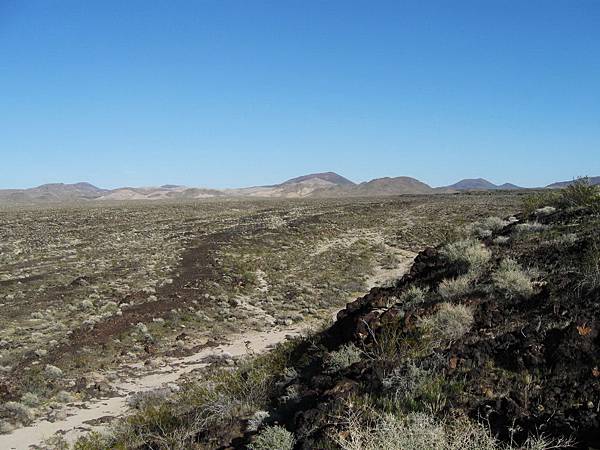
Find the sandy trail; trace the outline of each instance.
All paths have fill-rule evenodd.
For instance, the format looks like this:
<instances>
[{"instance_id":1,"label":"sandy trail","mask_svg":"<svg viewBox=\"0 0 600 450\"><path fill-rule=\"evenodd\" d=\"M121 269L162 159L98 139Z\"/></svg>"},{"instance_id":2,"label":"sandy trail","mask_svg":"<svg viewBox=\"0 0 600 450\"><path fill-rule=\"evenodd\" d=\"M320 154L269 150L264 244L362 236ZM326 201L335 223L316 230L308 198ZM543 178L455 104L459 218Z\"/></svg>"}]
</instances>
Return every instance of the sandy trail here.
<instances>
[{"instance_id":1,"label":"sandy trail","mask_svg":"<svg viewBox=\"0 0 600 450\"><path fill-rule=\"evenodd\" d=\"M32 448L43 448L42 442L59 432L67 441L72 443L80 436L92 430L101 430L106 424L91 425L86 422L118 417L127 413L129 409L127 400L130 395L160 388L170 383L175 383L184 375L207 366L214 360L214 356L226 354L234 358L247 355L249 351L255 353L263 352L289 337L297 336L308 330L315 323L303 323L287 327L276 327L263 332L251 331L243 334L227 336L228 342L215 347L206 348L188 357L165 359L166 364L148 374L121 381L113 385L120 394L115 397L73 404L66 407L67 419L51 422L44 420L35 422L29 426L18 429L7 435L0 435L0 450L26 450ZM410 268L416 254L402 250L395 250L400 260L398 267L391 269L377 268L367 281L367 286L376 286L400 277ZM338 310L331 310L332 315Z\"/></svg>"}]
</instances>

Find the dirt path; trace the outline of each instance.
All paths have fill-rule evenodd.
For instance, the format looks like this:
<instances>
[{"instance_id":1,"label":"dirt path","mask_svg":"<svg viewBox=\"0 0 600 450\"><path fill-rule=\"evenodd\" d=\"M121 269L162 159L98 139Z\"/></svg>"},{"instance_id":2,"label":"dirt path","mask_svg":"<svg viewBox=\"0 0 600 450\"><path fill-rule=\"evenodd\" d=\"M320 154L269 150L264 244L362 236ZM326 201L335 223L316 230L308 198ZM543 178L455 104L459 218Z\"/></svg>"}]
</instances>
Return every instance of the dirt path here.
<instances>
[{"instance_id":1,"label":"dirt path","mask_svg":"<svg viewBox=\"0 0 600 450\"><path fill-rule=\"evenodd\" d=\"M93 430L101 429L103 425L90 425L86 423L117 417L127 412L128 408L127 398L132 394L156 389L168 384L176 382L182 376L190 372L208 366L215 356L222 355L233 358L245 355L250 351L260 353L291 336L297 336L307 329L306 324L293 327L276 329L263 332L252 332L234 337L230 343L221 345L217 347L207 348L191 356L169 360L166 365L147 375L118 383L114 387L119 391L119 396L90 402L80 403L67 407L66 412L68 417L64 420L54 422L40 421L29 426L17 429L12 434L0 436L0 448L23 450L39 444L56 433L61 433L67 441L72 442L80 435ZM251 341L247 346L246 341Z\"/></svg>"},{"instance_id":2,"label":"dirt path","mask_svg":"<svg viewBox=\"0 0 600 450\"><path fill-rule=\"evenodd\" d=\"M157 389L176 382L184 375L207 366L219 355L234 358L246 355L249 351L255 353L263 352L289 337L300 335L314 324L307 322L288 327L277 327L261 332L254 331L228 337L228 342L215 347L205 348L191 356L165 359L166 364L142 376L133 376L114 385L120 395L109 398L71 404L65 408L66 419L53 422L43 420L26 427L20 428L7 435L0 435L0 449L25 450L31 448L44 448L40 446L43 441L58 433L62 434L68 442L73 442L81 435L93 430L99 430L105 427L105 423L128 412L128 397L136 393ZM398 267L390 270L378 268L366 283L370 286L379 285L389 280L398 278L407 271L416 255L407 251L397 250L401 262ZM332 314L338 312L331 310Z\"/></svg>"}]
</instances>

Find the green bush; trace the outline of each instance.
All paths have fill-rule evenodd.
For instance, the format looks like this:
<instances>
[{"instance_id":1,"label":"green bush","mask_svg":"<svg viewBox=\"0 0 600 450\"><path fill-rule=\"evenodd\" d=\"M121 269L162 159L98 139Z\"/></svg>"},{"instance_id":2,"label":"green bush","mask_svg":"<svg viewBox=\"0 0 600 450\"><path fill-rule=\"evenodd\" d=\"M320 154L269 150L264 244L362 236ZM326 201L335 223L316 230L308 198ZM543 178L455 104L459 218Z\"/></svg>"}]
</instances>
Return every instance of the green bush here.
<instances>
[{"instance_id":1,"label":"green bush","mask_svg":"<svg viewBox=\"0 0 600 450\"><path fill-rule=\"evenodd\" d=\"M544 213L550 211L547 207L589 207L600 208L600 187L596 185L592 185L587 177L583 177L575 180L563 189L559 190L551 190L535 193L524 197L523 202L523 209L526 214L530 214L545 209Z\"/></svg>"},{"instance_id":2,"label":"green bush","mask_svg":"<svg viewBox=\"0 0 600 450\"><path fill-rule=\"evenodd\" d=\"M528 215L540 209L547 207L555 207L557 204L560 197L560 192L556 190L549 190L545 191L537 192L524 196L522 203L522 208L524 213Z\"/></svg>"},{"instance_id":3,"label":"green bush","mask_svg":"<svg viewBox=\"0 0 600 450\"><path fill-rule=\"evenodd\" d=\"M562 190L558 203L561 206L566 207L589 206L597 206L600 202L600 186L590 184L589 179L587 178L579 178Z\"/></svg>"}]
</instances>

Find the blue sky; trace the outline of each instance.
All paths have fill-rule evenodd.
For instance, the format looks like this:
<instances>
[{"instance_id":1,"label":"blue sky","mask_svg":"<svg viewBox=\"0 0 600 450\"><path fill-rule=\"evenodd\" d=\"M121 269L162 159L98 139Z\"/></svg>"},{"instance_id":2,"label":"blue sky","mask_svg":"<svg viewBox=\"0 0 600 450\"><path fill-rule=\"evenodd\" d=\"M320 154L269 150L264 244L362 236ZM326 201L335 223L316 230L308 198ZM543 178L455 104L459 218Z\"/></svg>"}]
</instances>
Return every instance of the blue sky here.
<instances>
[{"instance_id":1,"label":"blue sky","mask_svg":"<svg viewBox=\"0 0 600 450\"><path fill-rule=\"evenodd\" d=\"M0 0L0 188L28 187L48 182L88 181L104 187L171 183L222 188L273 183L308 172L333 170L358 182L381 176L413 176L433 185L449 184L461 178L482 176L492 181L534 186L584 175L600 175L600 0L552 0L392 1L230 0L160 1Z\"/></svg>"}]
</instances>

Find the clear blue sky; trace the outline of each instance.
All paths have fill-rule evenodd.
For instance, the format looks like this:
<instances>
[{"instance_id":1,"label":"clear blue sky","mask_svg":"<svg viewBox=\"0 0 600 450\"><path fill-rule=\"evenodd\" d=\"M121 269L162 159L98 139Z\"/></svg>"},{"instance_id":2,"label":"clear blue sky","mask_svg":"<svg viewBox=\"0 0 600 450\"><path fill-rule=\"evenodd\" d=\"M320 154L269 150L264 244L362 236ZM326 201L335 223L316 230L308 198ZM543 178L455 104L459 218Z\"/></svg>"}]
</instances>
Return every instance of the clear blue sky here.
<instances>
[{"instance_id":1,"label":"clear blue sky","mask_svg":"<svg viewBox=\"0 0 600 450\"><path fill-rule=\"evenodd\" d=\"M171 183L221 188L273 183L308 172L333 170L358 182L380 176L410 175L436 186L467 177L484 177L496 182L508 181L529 186L586 175L600 175L600 0L478 0L416 1L206 0L182 1L0 0L0 188L33 186L41 183L87 181L105 187Z\"/></svg>"}]
</instances>

